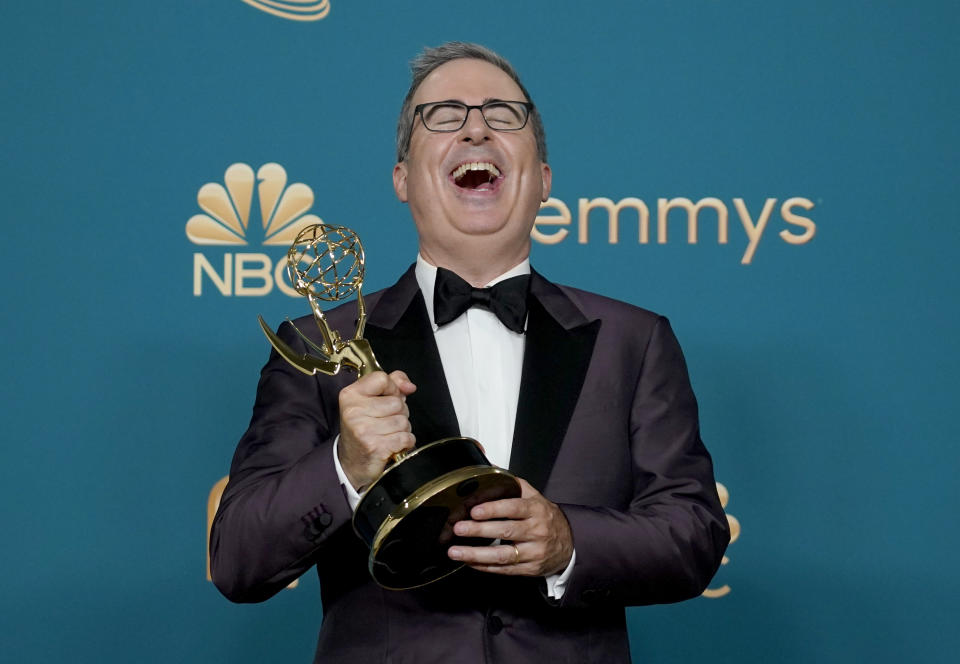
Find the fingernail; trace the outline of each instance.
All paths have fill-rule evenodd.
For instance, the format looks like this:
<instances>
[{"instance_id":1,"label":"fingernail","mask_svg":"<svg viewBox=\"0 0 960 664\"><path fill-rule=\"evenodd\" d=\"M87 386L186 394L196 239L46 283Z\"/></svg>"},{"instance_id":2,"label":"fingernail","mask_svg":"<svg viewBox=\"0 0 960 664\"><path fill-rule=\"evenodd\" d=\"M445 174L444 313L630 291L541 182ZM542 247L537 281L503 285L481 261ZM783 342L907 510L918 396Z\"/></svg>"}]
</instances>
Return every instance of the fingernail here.
<instances>
[{"instance_id":1,"label":"fingernail","mask_svg":"<svg viewBox=\"0 0 960 664\"><path fill-rule=\"evenodd\" d=\"M466 526L463 522L459 522L454 525L454 530L455 534L460 535L464 535L466 530Z\"/></svg>"},{"instance_id":2,"label":"fingernail","mask_svg":"<svg viewBox=\"0 0 960 664\"><path fill-rule=\"evenodd\" d=\"M462 559L462 553L459 548L454 548L449 549L448 555L451 559L458 560Z\"/></svg>"}]
</instances>

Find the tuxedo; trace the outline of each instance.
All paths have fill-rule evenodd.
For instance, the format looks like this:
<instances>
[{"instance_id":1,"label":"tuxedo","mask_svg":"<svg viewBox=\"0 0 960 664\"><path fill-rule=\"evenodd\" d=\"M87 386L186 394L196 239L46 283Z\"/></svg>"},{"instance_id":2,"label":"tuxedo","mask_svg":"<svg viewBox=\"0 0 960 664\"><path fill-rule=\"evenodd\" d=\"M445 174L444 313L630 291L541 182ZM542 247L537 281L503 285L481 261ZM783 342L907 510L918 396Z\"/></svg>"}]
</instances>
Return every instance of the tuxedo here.
<instances>
[{"instance_id":1,"label":"tuxedo","mask_svg":"<svg viewBox=\"0 0 960 664\"><path fill-rule=\"evenodd\" d=\"M324 612L315 661L373 663L478 662L629 662L624 606L678 601L699 595L718 568L730 534L717 496L710 457L700 439L696 404L680 348L665 318L631 305L549 282L533 271L530 284L528 326L510 469L560 506L571 527L577 558L561 599L547 597L542 579L481 573L466 569L423 589L387 591L373 583L366 569L367 549L351 528L351 512L334 467L332 445L339 432L338 394L355 376L305 376L273 352L262 372L250 425L237 447L226 489L211 531L211 571L216 586L234 602L266 600L311 567L317 566ZM423 299L411 267L392 287L366 297L368 317L365 335L385 371L403 369L418 389L406 399L418 445L460 433ZM352 302L326 313L331 327L349 335L357 315ZM310 349L286 322L277 334L299 353ZM300 331L319 344L319 331L308 317L294 322Z\"/></svg>"}]
</instances>

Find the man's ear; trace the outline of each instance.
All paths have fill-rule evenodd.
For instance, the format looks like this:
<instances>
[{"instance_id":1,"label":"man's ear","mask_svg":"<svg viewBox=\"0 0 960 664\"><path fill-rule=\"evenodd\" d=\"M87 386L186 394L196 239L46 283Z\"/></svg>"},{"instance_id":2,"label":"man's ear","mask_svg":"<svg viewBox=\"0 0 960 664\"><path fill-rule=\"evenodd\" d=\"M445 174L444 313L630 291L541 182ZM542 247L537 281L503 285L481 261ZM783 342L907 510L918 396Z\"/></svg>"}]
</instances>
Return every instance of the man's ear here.
<instances>
[{"instance_id":1,"label":"man's ear","mask_svg":"<svg viewBox=\"0 0 960 664\"><path fill-rule=\"evenodd\" d=\"M546 202L549 198L552 182L552 172L550 167L546 162L541 162L542 180L542 191L541 202Z\"/></svg>"},{"instance_id":2,"label":"man's ear","mask_svg":"<svg viewBox=\"0 0 960 664\"><path fill-rule=\"evenodd\" d=\"M395 192L399 200L405 203L408 201L407 194L407 166L405 162L401 161L396 164L393 170L393 183Z\"/></svg>"}]
</instances>

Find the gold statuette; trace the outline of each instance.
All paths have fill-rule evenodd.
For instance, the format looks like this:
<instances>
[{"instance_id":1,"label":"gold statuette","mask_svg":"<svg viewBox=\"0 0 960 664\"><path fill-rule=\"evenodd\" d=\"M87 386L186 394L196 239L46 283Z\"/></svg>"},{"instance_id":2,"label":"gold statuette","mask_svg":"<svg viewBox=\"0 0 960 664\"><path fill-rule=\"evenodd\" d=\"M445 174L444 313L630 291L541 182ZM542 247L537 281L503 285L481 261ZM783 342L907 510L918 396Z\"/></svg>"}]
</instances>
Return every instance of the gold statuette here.
<instances>
[{"instance_id":1,"label":"gold statuette","mask_svg":"<svg viewBox=\"0 0 960 664\"><path fill-rule=\"evenodd\" d=\"M294 326L295 332L320 355L298 354L277 336L259 315L258 319L261 327L271 344L286 361L305 374L314 375L319 372L334 376L345 366L356 371L359 377L381 369L368 342L362 337L366 320L366 312L361 290L365 271L365 260L363 248L356 234L348 228L323 224L307 226L299 233L287 253L287 273L294 290L308 299L312 313L321 333L323 346L316 345ZM317 300L338 301L355 293L357 294L358 320L353 338L344 343L338 331L331 329Z\"/></svg>"}]
</instances>

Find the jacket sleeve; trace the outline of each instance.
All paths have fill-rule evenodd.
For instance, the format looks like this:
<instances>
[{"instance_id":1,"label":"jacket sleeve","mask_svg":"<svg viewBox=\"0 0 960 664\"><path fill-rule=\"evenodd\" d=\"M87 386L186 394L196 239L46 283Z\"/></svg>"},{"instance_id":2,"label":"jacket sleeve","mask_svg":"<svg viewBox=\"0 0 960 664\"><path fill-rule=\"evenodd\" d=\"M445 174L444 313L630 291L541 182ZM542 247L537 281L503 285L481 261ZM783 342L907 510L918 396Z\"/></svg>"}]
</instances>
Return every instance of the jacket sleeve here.
<instances>
[{"instance_id":1,"label":"jacket sleeve","mask_svg":"<svg viewBox=\"0 0 960 664\"><path fill-rule=\"evenodd\" d=\"M349 527L352 515L334 467L333 442L340 426L335 401L339 389L349 378L337 380L324 376L323 387L316 377L300 373L273 351L262 370L250 425L238 444L230 470L230 477L212 526L210 543L211 573L214 583L228 599L237 602L254 602L266 600L304 573L324 555L324 545L333 533ZM297 352L306 352L305 345L288 322L281 325L277 334Z\"/></svg>"},{"instance_id":2,"label":"jacket sleeve","mask_svg":"<svg viewBox=\"0 0 960 664\"><path fill-rule=\"evenodd\" d=\"M718 568L729 539L729 526L717 495L711 459L700 438L697 407L681 349L666 319L660 317L650 333L629 411L629 439L632 468L633 496L626 510L584 505L560 504L572 528L577 559L560 605L574 607L600 604L637 605L674 602L695 597L705 589Z\"/></svg>"}]
</instances>

